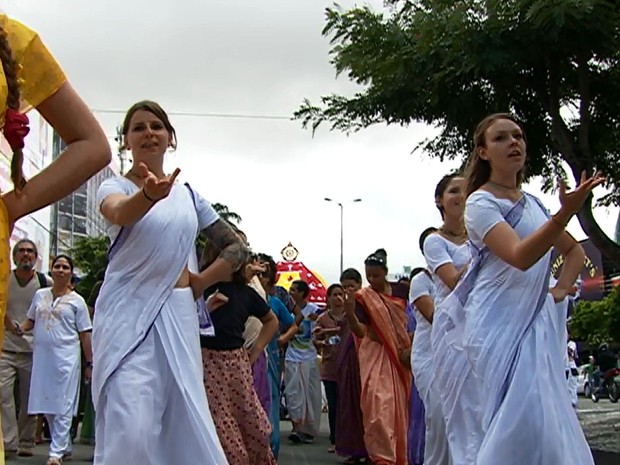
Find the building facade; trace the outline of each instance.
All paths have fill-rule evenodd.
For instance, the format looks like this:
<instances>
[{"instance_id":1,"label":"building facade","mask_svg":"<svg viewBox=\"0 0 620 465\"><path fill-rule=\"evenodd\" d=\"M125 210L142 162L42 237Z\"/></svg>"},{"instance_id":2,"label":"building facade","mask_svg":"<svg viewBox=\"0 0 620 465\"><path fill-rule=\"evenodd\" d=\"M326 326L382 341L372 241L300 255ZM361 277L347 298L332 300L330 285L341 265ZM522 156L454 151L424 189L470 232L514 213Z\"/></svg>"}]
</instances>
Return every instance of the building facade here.
<instances>
[{"instance_id":1,"label":"building facade","mask_svg":"<svg viewBox=\"0 0 620 465\"><path fill-rule=\"evenodd\" d=\"M105 179L116 175L118 171L113 163L94 176L81 186L72 194L53 205L51 211L50 226L51 234L50 255L54 256L64 253L68 254L78 239L86 237L93 237L106 234L105 221L100 212L96 202L97 191ZM63 140L54 132L52 139L52 159L56 159L67 148Z\"/></svg>"},{"instance_id":2,"label":"building facade","mask_svg":"<svg viewBox=\"0 0 620 465\"><path fill-rule=\"evenodd\" d=\"M30 132L25 141L23 170L27 180L31 178L48 165L51 161L51 150L52 130L48 123L36 112L30 112L29 116L30 122ZM35 243L39 252L38 257L37 269L44 272L48 270L48 261L50 241L50 233L49 229L50 219L50 207L43 209L17 221L13 230L10 240L11 248L20 239L28 238ZM2 193L14 189L10 177L10 163L12 152L4 137L0 137L0 188Z\"/></svg>"}]
</instances>

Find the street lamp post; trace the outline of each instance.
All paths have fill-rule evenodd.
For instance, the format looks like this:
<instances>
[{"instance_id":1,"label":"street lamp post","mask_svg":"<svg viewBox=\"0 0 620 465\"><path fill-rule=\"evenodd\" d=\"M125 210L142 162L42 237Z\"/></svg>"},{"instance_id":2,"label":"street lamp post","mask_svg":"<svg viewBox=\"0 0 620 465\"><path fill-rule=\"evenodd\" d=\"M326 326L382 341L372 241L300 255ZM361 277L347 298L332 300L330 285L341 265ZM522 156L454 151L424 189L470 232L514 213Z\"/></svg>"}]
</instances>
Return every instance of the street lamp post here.
<instances>
[{"instance_id":1,"label":"street lamp post","mask_svg":"<svg viewBox=\"0 0 620 465\"><path fill-rule=\"evenodd\" d=\"M344 238L343 229L344 209L344 205L343 203L330 198L325 197L324 200L328 202L332 202L337 204L340 209L340 275L343 271L343 260ZM357 198L344 203L352 203L361 202L362 198Z\"/></svg>"}]
</instances>

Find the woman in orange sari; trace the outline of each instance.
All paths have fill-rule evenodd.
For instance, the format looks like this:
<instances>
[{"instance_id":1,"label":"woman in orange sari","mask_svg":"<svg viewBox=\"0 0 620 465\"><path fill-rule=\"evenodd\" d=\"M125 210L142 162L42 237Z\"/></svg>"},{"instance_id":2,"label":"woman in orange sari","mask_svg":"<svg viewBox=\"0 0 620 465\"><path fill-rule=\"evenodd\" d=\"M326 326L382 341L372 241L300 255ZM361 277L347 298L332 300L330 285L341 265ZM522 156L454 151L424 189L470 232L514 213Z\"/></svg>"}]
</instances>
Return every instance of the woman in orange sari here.
<instances>
[{"instance_id":1,"label":"woman in orange sari","mask_svg":"<svg viewBox=\"0 0 620 465\"><path fill-rule=\"evenodd\" d=\"M408 405L411 382L410 356L411 340L407 332L407 322L406 311L408 289L405 285L387 282L387 255L384 249L379 249L365 260L365 271L369 286L357 292L354 296L350 293L346 294L345 312L352 330L359 339L357 345L360 367L361 389L361 408L363 412L364 430L364 437L370 459L377 465L407 465L407 445Z\"/></svg>"},{"instance_id":2,"label":"woman in orange sari","mask_svg":"<svg viewBox=\"0 0 620 465\"><path fill-rule=\"evenodd\" d=\"M17 21L0 13L0 128L11 149L11 177L15 190L0 193L0 347L2 347L5 325L9 330L16 331L12 321L5 317L9 269L10 265L9 241L14 223L23 217L61 199L75 190L89 178L109 163L111 159L110 146L103 131L86 105L71 86L61 69L36 33ZM26 182L22 168L24 141L29 131L27 112L33 107L46 119L67 145L65 152L49 166ZM0 465L4 464L3 442L0 436Z\"/></svg>"}]
</instances>

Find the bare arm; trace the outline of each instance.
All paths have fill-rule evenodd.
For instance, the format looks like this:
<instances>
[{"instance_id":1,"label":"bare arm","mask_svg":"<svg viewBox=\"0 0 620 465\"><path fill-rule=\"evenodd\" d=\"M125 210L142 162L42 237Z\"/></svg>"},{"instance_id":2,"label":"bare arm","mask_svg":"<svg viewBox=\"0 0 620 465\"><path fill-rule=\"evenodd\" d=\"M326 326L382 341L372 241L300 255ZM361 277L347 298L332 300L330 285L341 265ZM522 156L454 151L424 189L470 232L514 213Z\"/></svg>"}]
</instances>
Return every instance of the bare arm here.
<instances>
[{"instance_id":1,"label":"bare arm","mask_svg":"<svg viewBox=\"0 0 620 465\"><path fill-rule=\"evenodd\" d=\"M450 290L454 289L467 268L466 266L458 270L456 268L453 263L447 263L440 266L436 271L437 276L448 286Z\"/></svg>"},{"instance_id":2,"label":"bare arm","mask_svg":"<svg viewBox=\"0 0 620 465\"><path fill-rule=\"evenodd\" d=\"M82 345L82 349L84 353L85 358L88 363L92 363L92 354L91 331L85 331L79 333L80 340Z\"/></svg>"},{"instance_id":3,"label":"bare arm","mask_svg":"<svg viewBox=\"0 0 620 465\"><path fill-rule=\"evenodd\" d=\"M355 292L345 291L345 302L344 306L345 316L348 322L352 332L359 338L364 338L368 332L368 328L364 323L360 322L355 313Z\"/></svg>"},{"instance_id":4,"label":"bare arm","mask_svg":"<svg viewBox=\"0 0 620 465\"><path fill-rule=\"evenodd\" d=\"M165 175L159 179L154 173L149 171L147 166L141 162L135 169L139 176L144 179L141 189L132 195L116 194L109 195L101 204L101 213L110 223L121 226L125 226L133 224L140 220L151 208L154 204L168 196L180 171L178 168L170 175Z\"/></svg>"},{"instance_id":5,"label":"bare arm","mask_svg":"<svg viewBox=\"0 0 620 465\"><path fill-rule=\"evenodd\" d=\"M202 294L205 289L218 282L226 281L230 281L232 274L247 263L249 256L249 250L241 238L235 232L228 223L219 218L217 221L205 229L204 232L208 240L213 242L217 249L221 251L219 257L207 268L199 274L192 278L192 288L196 297Z\"/></svg>"},{"instance_id":6,"label":"bare arm","mask_svg":"<svg viewBox=\"0 0 620 465\"><path fill-rule=\"evenodd\" d=\"M27 319L20 324L20 329L22 333L29 331L33 329L35 324L35 321L30 319Z\"/></svg>"},{"instance_id":7,"label":"bare arm","mask_svg":"<svg viewBox=\"0 0 620 465\"><path fill-rule=\"evenodd\" d=\"M260 319L263 325L258 335L251 348L249 356L251 365L255 362L263 351L278 329L278 320L274 313L270 310L264 317Z\"/></svg>"},{"instance_id":8,"label":"bare arm","mask_svg":"<svg viewBox=\"0 0 620 465\"><path fill-rule=\"evenodd\" d=\"M298 330L298 325L294 322L278 339L278 343L281 347L285 345L297 334Z\"/></svg>"},{"instance_id":9,"label":"bare arm","mask_svg":"<svg viewBox=\"0 0 620 465\"><path fill-rule=\"evenodd\" d=\"M432 298L428 295L424 295L415 300L413 303L418 311L422 314L427 321L432 324L433 323L434 307L434 303Z\"/></svg>"},{"instance_id":10,"label":"bare arm","mask_svg":"<svg viewBox=\"0 0 620 465\"><path fill-rule=\"evenodd\" d=\"M68 147L59 158L41 172L28 181L19 195L12 191L6 194L3 198L7 206L10 220L12 222L63 198L75 190L92 176L109 164L111 159L110 146L101 127L91 112L69 83L65 83L58 91L40 104L37 109L56 131Z\"/></svg>"},{"instance_id":11,"label":"bare arm","mask_svg":"<svg viewBox=\"0 0 620 465\"><path fill-rule=\"evenodd\" d=\"M525 271L538 262L561 237L565 232L565 228L573 214L579 210L587 197L596 186L605 181L599 174L588 179L583 172L579 186L574 191L567 193L565 184L561 181L560 188L560 198L561 206L558 212L533 233L523 239L519 237L511 226L504 222L495 225L484 237L484 242L494 255L516 268Z\"/></svg>"},{"instance_id":12,"label":"bare arm","mask_svg":"<svg viewBox=\"0 0 620 465\"><path fill-rule=\"evenodd\" d=\"M563 299L574 284L584 264L585 257L585 253L582 247L569 233L565 232L555 244L555 248L564 256L565 260L557 283L555 288L561 292Z\"/></svg>"}]
</instances>

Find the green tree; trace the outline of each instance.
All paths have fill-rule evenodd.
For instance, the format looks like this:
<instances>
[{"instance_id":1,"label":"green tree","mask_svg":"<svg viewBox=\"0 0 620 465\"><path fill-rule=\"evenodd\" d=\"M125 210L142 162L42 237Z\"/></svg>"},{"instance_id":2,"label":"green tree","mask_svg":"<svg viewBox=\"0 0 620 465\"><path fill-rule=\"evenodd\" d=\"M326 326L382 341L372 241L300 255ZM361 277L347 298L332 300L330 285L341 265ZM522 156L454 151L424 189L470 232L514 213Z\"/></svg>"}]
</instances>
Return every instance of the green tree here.
<instances>
[{"instance_id":1,"label":"green tree","mask_svg":"<svg viewBox=\"0 0 620 465\"><path fill-rule=\"evenodd\" d=\"M230 211L229 207L223 204L219 203L213 203L212 206L218 214L220 218L232 224L238 225L242 220L241 216L237 213L233 211ZM201 232L196 239L196 247L199 258L206 244L207 240L206 236Z\"/></svg>"},{"instance_id":2,"label":"green tree","mask_svg":"<svg viewBox=\"0 0 620 465\"><path fill-rule=\"evenodd\" d=\"M620 287L615 287L610 294L600 301L580 301L577 305L571 317L569 325L573 338L577 340L584 341L592 345L597 346L602 342L615 343L620 343Z\"/></svg>"},{"instance_id":3,"label":"green tree","mask_svg":"<svg viewBox=\"0 0 620 465\"><path fill-rule=\"evenodd\" d=\"M97 276L105 267L107 263L107 254L110 243L108 237L102 236L80 238L75 242L74 246L71 250L71 257L73 258L75 266L80 270L82 274L81 279L75 290L87 300L97 280Z\"/></svg>"},{"instance_id":4,"label":"green tree","mask_svg":"<svg viewBox=\"0 0 620 465\"><path fill-rule=\"evenodd\" d=\"M574 179L579 179L581 172L599 169L605 173L611 193L600 200L601 205L620 204L620 105L620 9L614 0L391 0L385 13L377 13L366 7L343 11L336 7L326 9L326 24L322 34L331 38L331 61L337 71L362 87L354 96L330 95L322 97L319 106L306 100L293 116L314 131L324 122L334 130L355 131L377 123L406 125L413 122L423 122L441 129L438 137L425 140L419 147L431 156L442 159L465 158L471 148L471 135L477 122L491 112L512 112L525 123L528 140L527 175L543 177L545 190L552 189L556 175L565 175L561 161L566 162ZM577 216L584 231L607 258L620 267L620 246L606 236L593 217L593 201L590 197Z\"/></svg>"}]
</instances>

